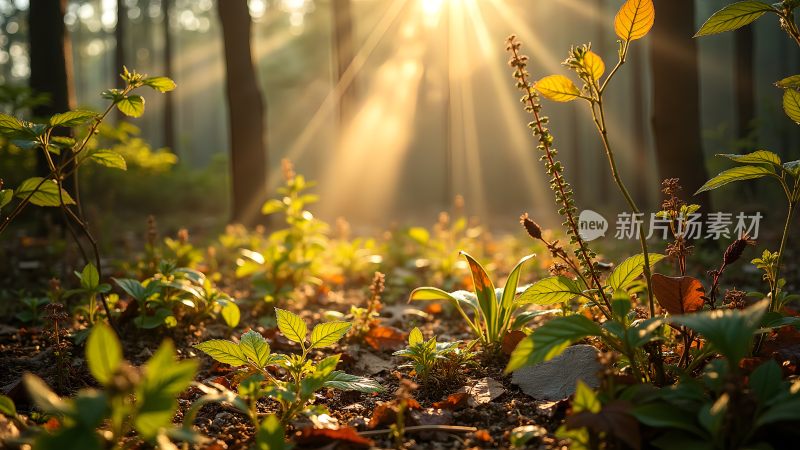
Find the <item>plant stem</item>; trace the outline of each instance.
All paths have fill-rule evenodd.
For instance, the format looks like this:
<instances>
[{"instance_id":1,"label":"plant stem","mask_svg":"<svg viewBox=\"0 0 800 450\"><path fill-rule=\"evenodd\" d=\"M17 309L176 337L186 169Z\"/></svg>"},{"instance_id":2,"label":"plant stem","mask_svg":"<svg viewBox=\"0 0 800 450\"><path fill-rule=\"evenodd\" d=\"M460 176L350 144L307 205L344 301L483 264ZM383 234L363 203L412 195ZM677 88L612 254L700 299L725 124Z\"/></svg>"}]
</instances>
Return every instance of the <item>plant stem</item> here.
<instances>
[{"instance_id":1,"label":"plant stem","mask_svg":"<svg viewBox=\"0 0 800 450\"><path fill-rule=\"evenodd\" d=\"M800 182L796 182L793 192L793 197L789 199L788 210L780 245L778 252L778 257L775 270L775 280L771 294L771 298L770 311L775 311L777 307L777 296L779 288L778 281L780 278L780 271L785 249L786 243L788 239L789 229L793 216L796 204L794 197L797 193Z\"/></svg>"}]
</instances>

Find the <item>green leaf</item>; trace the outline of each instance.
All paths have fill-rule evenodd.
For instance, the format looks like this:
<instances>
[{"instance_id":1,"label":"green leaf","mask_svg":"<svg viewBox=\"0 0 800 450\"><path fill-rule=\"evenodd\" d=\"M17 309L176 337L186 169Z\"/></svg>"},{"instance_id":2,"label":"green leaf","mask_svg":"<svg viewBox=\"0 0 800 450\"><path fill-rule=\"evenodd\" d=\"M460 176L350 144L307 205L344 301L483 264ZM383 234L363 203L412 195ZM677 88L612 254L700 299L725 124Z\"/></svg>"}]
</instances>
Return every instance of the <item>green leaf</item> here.
<instances>
[{"instance_id":1,"label":"green leaf","mask_svg":"<svg viewBox=\"0 0 800 450\"><path fill-rule=\"evenodd\" d=\"M168 92L173 90L176 88L176 84L171 78L160 76L162 77L153 77L147 78L143 80L144 85L148 86L162 93Z\"/></svg>"},{"instance_id":2,"label":"green leaf","mask_svg":"<svg viewBox=\"0 0 800 450\"><path fill-rule=\"evenodd\" d=\"M235 343L227 340L214 339L197 344L194 347L210 356L221 363L228 364L235 367L247 364L247 359L241 347Z\"/></svg>"},{"instance_id":3,"label":"green leaf","mask_svg":"<svg viewBox=\"0 0 800 450\"><path fill-rule=\"evenodd\" d=\"M685 411L665 402L655 402L637 406L630 412L638 421L648 426L656 428L665 428L682 430L702 436L702 432L697 426L693 416Z\"/></svg>"},{"instance_id":4,"label":"green leaf","mask_svg":"<svg viewBox=\"0 0 800 450\"><path fill-rule=\"evenodd\" d=\"M529 260L535 256L532 254L522 258L512 270L508 277L504 286L500 304L500 315L498 323L501 330L505 330L511 321L511 317L514 310L515 296L518 288L522 266Z\"/></svg>"},{"instance_id":5,"label":"green leaf","mask_svg":"<svg viewBox=\"0 0 800 450\"><path fill-rule=\"evenodd\" d=\"M414 327L409 334L408 341L409 347L413 347L420 344L424 342L424 337L421 331L418 327Z\"/></svg>"},{"instance_id":6,"label":"green leaf","mask_svg":"<svg viewBox=\"0 0 800 450\"><path fill-rule=\"evenodd\" d=\"M771 423L782 422L798 423L800 420L800 396L795 394L773 405L760 416L756 420L754 428L757 428Z\"/></svg>"},{"instance_id":7,"label":"green leaf","mask_svg":"<svg viewBox=\"0 0 800 450\"><path fill-rule=\"evenodd\" d=\"M227 326L231 328L235 328L239 324L241 315L240 309L234 301L230 300L218 300L217 302L221 307L220 313Z\"/></svg>"},{"instance_id":8,"label":"green leaf","mask_svg":"<svg viewBox=\"0 0 800 450\"><path fill-rule=\"evenodd\" d=\"M783 102L783 107L785 112L790 119L799 124L800 124L800 91L793 89L788 89L784 91Z\"/></svg>"},{"instance_id":9,"label":"green leaf","mask_svg":"<svg viewBox=\"0 0 800 450\"><path fill-rule=\"evenodd\" d=\"M695 37L710 35L734 30L749 24L761 17L766 12L774 11L771 6L765 3L758 1L747 0L731 4L716 12L706 21L695 35Z\"/></svg>"},{"instance_id":10,"label":"green leaf","mask_svg":"<svg viewBox=\"0 0 800 450\"><path fill-rule=\"evenodd\" d=\"M599 413L602 406L596 394L586 383L581 380L577 380L576 389L572 404L573 413L584 412Z\"/></svg>"},{"instance_id":11,"label":"green leaf","mask_svg":"<svg viewBox=\"0 0 800 450\"><path fill-rule=\"evenodd\" d=\"M113 281L130 296L134 299L140 302L146 300L145 291L145 287L138 280L132 279L120 279L112 278Z\"/></svg>"},{"instance_id":12,"label":"green leaf","mask_svg":"<svg viewBox=\"0 0 800 450\"><path fill-rule=\"evenodd\" d=\"M513 352L505 372L508 373L526 365L530 365L549 360L559 355L572 343L589 336L599 336L603 330L594 322L581 315L554 318L537 329L532 334L521 341Z\"/></svg>"},{"instance_id":13,"label":"green leaf","mask_svg":"<svg viewBox=\"0 0 800 450\"><path fill-rule=\"evenodd\" d=\"M323 386L347 391L356 391L364 393L372 393L381 392L385 389L377 382L369 378L356 376L339 371L333 371L327 378Z\"/></svg>"},{"instance_id":14,"label":"green leaf","mask_svg":"<svg viewBox=\"0 0 800 450\"><path fill-rule=\"evenodd\" d=\"M16 417L17 413L15 405L12 399L4 395L0 395L0 413L10 418Z\"/></svg>"},{"instance_id":15,"label":"green leaf","mask_svg":"<svg viewBox=\"0 0 800 450\"><path fill-rule=\"evenodd\" d=\"M29 202L37 206L48 207L58 207L61 205L58 185L55 180L48 179L42 182L43 178L39 177L33 177L27 179L20 184L15 193L16 198L25 199L32 193ZM65 205L71 205L76 203L66 190L61 189L61 197ZM37 191L36 186L39 186Z\"/></svg>"},{"instance_id":16,"label":"green leaf","mask_svg":"<svg viewBox=\"0 0 800 450\"><path fill-rule=\"evenodd\" d=\"M24 122L17 118L6 114L0 113L0 135L1 135L9 139L31 138L35 138L37 134L31 133L30 128L26 127Z\"/></svg>"},{"instance_id":17,"label":"green leaf","mask_svg":"<svg viewBox=\"0 0 800 450\"><path fill-rule=\"evenodd\" d=\"M289 311L277 308L275 308L277 319L277 324L280 331L290 340L301 344L304 342L308 332L307 326L301 317Z\"/></svg>"},{"instance_id":18,"label":"green leaf","mask_svg":"<svg viewBox=\"0 0 800 450\"><path fill-rule=\"evenodd\" d=\"M0 209L1 209L5 206L10 203L13 198L15 192L11 189L3 189L1 190L0 191Z\"/></svg>"},{"instance_id":19,"label":"green leaf","mask_svg":"<svg viewBox=\"0 0 800 450\"><path fill-rule=\"evenodd\" d=\"M408 235L411 239L420 244L425 245L429 242L430 238L430 234L427 229L420 227L413 227L408 230Z\"/></svg>"},{"instance_id":20,"label":"green leaf","mask_svg":"<svg viewBox=\"0 0 800 450\"><path fill-rule=\"evenodd\" d=\"M284 204L279 200L275 199L271 199L264 203L260 212L264 215L268 215L276 213L284 209Z\"/></svg>"},{"instance_id":21,"label":"green leaf","mask_svg":"<svg viewBox=\"0 0 800 450\"><path fill-rule=\"evenodd\" d=\"M106 167L123 170L127 170L127 165L123 156L115 151L108 149L98 149L92 151L84 158Z\"/></svg>"},{"instance_id":22,"label":"green leaf","mask_svg":"<svg viewBox=\"0 0 800 450\"><path fill-rule=\"evenodd\" d=\"M322 348L330 346L334 344L344 337L344 336L350 329L352 325L348 322L338 321L331 321L318 324L313 328L310 339L311 344L309 348Z\"/></svg>"},{"instance_id":23,"label":"green leaf","mask_svg":"<svg viewBox=\"0 0 800 450\"><path fill-rule=\"evenodd\" d=\"M130 95L120 99L116 104L116 105L120 112L130 117L140 117L144 113L145 105L145 100L142 96L136 95Z\"/></svg>"},{"instance_id":24,"label":"green leaf","mask_svg":"<svg viewBox=\"0 0 800 450\"><path fill-rule=\"evenodd\" d=\"M787 77L775 83L775 85L781 88L800 88L800 75L792 75L794 76Z\"/></svg>"},{"instance_id":25,"label":"green leaf","mask_svg":"<svg viewBox=\"0 0 800 450\"><path fill-rule=\"evenodd\" d=\"M74 110L63 113L52 115L49 122L51 127L61 126L64 127L75 127L83 124L96 117L97 113L85 110Z\"/></svg>"},{"instance_id":26,"label":"green leaf","mask_svg":"<svg viewBox=\"0 0 800 450\"><path fill-rule=\"evenodd\" d=\"M761 404L765 404L782 391L781 390L782 378L781 369L775 360L771 359L756 368L749 376L749 386L758 398Z\"/></svg>"},{"instance_id":27,"label":"green leaf","mask_svg":"<svg viewBox=\"0 0 800 450\"><path fill-rule=\"evenodd\" d=\"M277 415L271 414L266 417L257 428L256 433L256 446L257 450L288 450L293 447L285 442L285 431Z\"/></svg>"},{"instance_id":28,"label":"green leaf","mask_svg":"<svg viewBox=\"0 0 800 450\"><path fill-rule=\"evenodd\" d=\"M743 166L725 170L704 184L695 194L715 189L732 182L760 178L765 176L774 175L774 171L761 166Z\"/></svg>"},{"instance_id":29,"label":"green leaf","mask_svg":"<svg viewBox=\"0 0 800 450\"><path fill-rule=\"evenodd\" d=\"M123 360L122 349L119 341L116 335L112 329L103 323L97 323L93 328L88 338L86 346L86 358L90 373L101 384L106 385L111 381L114 374L120 366Z\"/></svg>"},{"instance_id":30,"label":"green leaf","mask_svg":"<svg viewBox=\"0 0 800 450\"><path fill-rule=\"evenodd\" d=\"M189 359L177 362L174 346L170 340L165 340L145 365L143 380L137 391L137 409L134 420L134 426L144 440L153 439L162 429L170 426L177 407L177 397L189 387L194 378L198 365L196 360Z\"/></svg>"},{"instance_id":31,"label":"green leaf","mask_svg":"<svg viewBox=\"0 0 800 450\"><path fill-rule=\"evenodd\" d=\"M495 289L493 284L483 266L479 263L475 259L465 252L461 252L461 255L465 257L468 263L472 276L474 291L477 297L479 306L487 325L488 337L497 336L497 328L499 323L498 306Z\"/></svg>"},{"instance_id":32,"label":"green leaf","mask_svg":"<svg viewBox=\"0 0 800 450\"><path fill-rule=\"evenodd\" d=\"M56 394L55 394L43 380L35 375L28 373L24 373L23 379L28 393L34 405L44 413L57 415L61 414L67 410L69 406Z\"/></svg>"},{"instance_id":33,"label":"green leaf","mask_svg":"<svg viewBox=\"0 0 800 450\"><path fill-rule=\"evenodd\" d=\"M569 301L582 293L582 291L575 281L563 276L552 276L541 280L528 287L520 296L517 301L521 305L529 304L544 305L550 305Z\"/></svg>"},{"instance_id":34,"label":"green leaf","mask_svg":"<svg viewBox=\"0 0 800 450\"><path fill-rule=\"evenodd\" d=\"M628 258L615 268L611 275L607 278L607 283L614 291L627 289L637 278L643 274L645 263L643 254L638 254ZM649 258L650 266L653 266L666 256L661 254L650 253Z\"/></svg>"},{"instance_id":35,"label":"green leaf","mask_svg":"<svg viewBox=\"0 0 800 450\"><path fill-rule=\"evenodd\" d=\"M99 273L96 267L92 263L88 263L83 269L79 276L82 288L90 291L94 290L98 287L100 282Z\"/></svg>"},{"instance_id":36,"label":"green leaf","mask_svg":"<svg viewBox=\"0 0 800 450\"><path fill-rule=\"evenodd\" d=\"M263 368L268 364L270 355L270 348L268 343L264 337L259 332L251 330L241 336L239 346L244 356L245 356Z\"/></svg>"},{"instance_id":37,"label":"green leaf","mask_svg":"<svg viewBox=\"0 0 800 450\"><path fill-rule=\"evenodd\" d=\"M769 305L769 300L764 300L744 310L716 310L672 317L672 322L686 326L698 332L717 350L728 359L729 364L735 366L749 352L754 333L758 330L762 319Z\"/></svg>"},{"instance_id":38,"label":"green leaf","mask_svg":"<svg viewBox=\"0 0 800 450\"><path fill-rule=\"evenodd\" d=\"M717 154L716 156L724 157L736 162L747 164L766 164L770 166L781 166L781 160L779 156L773 152L765 150L758 150L756 151L745 155L733 154Z\"/></svg>"},{"instance_id":39,"label":"green leaf","mask_svg":"<svg viewBox=\"0 0 800 450\"><path fill-rule=\"evenodd\" d=\"M796 177L800 176L800 160L797 160L793 161L787 162L783 164L783 168L795 177Z\"/></svg>"}]
</instances>

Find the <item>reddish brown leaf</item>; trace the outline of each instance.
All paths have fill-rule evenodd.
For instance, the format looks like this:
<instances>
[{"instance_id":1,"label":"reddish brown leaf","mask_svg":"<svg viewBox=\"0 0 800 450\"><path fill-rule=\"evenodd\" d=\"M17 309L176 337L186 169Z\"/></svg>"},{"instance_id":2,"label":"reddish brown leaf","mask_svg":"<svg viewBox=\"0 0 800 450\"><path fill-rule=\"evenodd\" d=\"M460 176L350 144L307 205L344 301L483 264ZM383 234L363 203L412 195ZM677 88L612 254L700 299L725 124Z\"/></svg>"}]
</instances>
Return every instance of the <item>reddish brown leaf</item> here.
<instances>
[{"instance_id":1,"label":"reddish brown leaf","mask_svg":"<svg viewBox=\"0 0 800 450\"><path fill-rule=\"evenodd\" d=\"M376 350L384 351L391 350L397 350L404 347L406 343L406 335L400 330L393 327L381 326L371 328L364 338L367 344Z\"/></svg>"},{"instance_id":2,"label":"reddish brown leaf","mask_svg":"<svg viewBox=\"0 0 800 450\"><path fill-rule=\"evenodd\" d=\"M54 431L60 428L61 424L57 418L53 417L51 417L45 424L44 422L43 428L48 431Z\"/></svg>"},{"instance_id":3,"label":"reddish brown leaf","mask_svg":"<svg viewBox=\"0 0 800 450\"><path fill-rule=\"evenodd\" d=\"M504 336L501 349L504 354L509 355L512 353L522 339L523 340L527 335L525 333L519 330L514 330L509 332Z\"/></svg>"},{"instance_id":4,"label":"reddish brown leaf","mask_svg":"<svg viewBox=\"0 0 800 450\"><path fill-rule=\"evenodd\" d=\"M450 410L454 411L466 408L469 404L470 395L465 392L458 392L448 396L445 400L433 403L434 408Z\"/></svg>"},{"instance_id":5,"label":"reddish brown leaf","mask_svg":"<svg viewBox=\"0 0 800 450\"><path fill-rule=\"evenodd\" d=\"M703 287L699 280L692 277L670 277L659 274L652 274L652 284L653 292L661 306L665 309L672 315L679 315L698 311L703 308L705 292Z\"/></svg>"},{"instance_id":6,"label":"reddish brown leaf","mask_svg":"<svg viewBox=\"0 0 800 450\"><path fill-rule=\"evenodd\" d=\"M377 428L378 426L391 424L396 422L397 412L396 414L397 406L396 401L392 401L379 404L378 406L374 408L372 416L367 426L371 429ZM406 402L406 408L409 410L417 410L421 409L421 405L413 398L402 400Z\"/></svg>"},{"instance_id":7,"label":"reddish brown leaf","mask_svg":"<svg viewBox=\"0 0 800 450\"><path fill-rule=\"evenodd\" d=\"M487 443L492 441L492 438L488 431L484 429L483 429L476 431L474 434L475 439L483 442L487 442Z\"/></svg>"},{"instance_id":8,"label":"reddish brown leaf","mask_svg":"<svg viewBox=\"0 0 800 450\"><path fill-rule=\"evenodd\" d=\"M347 427L336 429L318 429L311 427L303 429L300 434L296 436L295 441L298 445L303 446L318 447L335 443L341 443L351 448L371 448L374 444L373 440L360 436L352 427Z\"/></svg>"},{"instance_id":9,"label":"reddish brown leaf","mask_svg":"<svg viewBox=\"0 0 800 450\"><path fill-rule=\"evenodd\" d=\"M443 310L442 304L438 303L429 303L424 309L425 312L432 315L440 314Z\"/></svg>"}]
</instances>

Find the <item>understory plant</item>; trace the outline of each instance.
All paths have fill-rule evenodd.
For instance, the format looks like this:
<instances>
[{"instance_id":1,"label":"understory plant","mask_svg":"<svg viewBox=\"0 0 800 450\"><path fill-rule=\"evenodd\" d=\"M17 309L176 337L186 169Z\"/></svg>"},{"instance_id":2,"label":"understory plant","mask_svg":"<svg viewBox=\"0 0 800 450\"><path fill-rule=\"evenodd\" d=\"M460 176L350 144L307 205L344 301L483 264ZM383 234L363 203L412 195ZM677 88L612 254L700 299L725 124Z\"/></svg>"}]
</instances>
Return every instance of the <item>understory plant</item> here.
<instances>
[{"instance_id":1,"label":"understory plant","mask_svg":"<svg viewBox=\"0 0 800 450\"><path fill-rule=\"evenodd\" d=\"M28 428L19 420L15 421L24 427L20 443L32 444L36 449L99 450L109 448L120 448L140 440L163 449L175 448L172 440L198 444L205 440L202 436L189 430L171 425L178 405L176 397L191 385L198 363L193 360L175 361L176 355L172 341L165 341L142 368L132 367L124 360L120 343L114 332L106 324L98 323L92 330L86 345L86 359L90 372L103 389L83 389L72 399L60 398L39 378L31 374L24 375L25 385L34 404L41 413L56 419L59 425L48 430L37 427ZM10 408L5 407L0 412L9 416ZM136 432L136 438L130 436L132 431Z\"/></svg>"},{"instance_id":2,"label":"understory plant","mask_svg":"<svg viewBox=\"0 0 800 450\"><path fill-rule=\"evenodd\" d=\"M410 365L413 369L419 382L426 385L433 377L445 382L452 382L458 379L461 370L468 364L474 362L475 353L471 350L475 341L462 349L460 341L438 343L435 336L426 341L420 329L415 326L409 334L407 347L393 353L393 355L402 357L410 360Z\"/></svg>"},{"instance_id":3,"label":"understory plant","mask_svg":"<svg viewBox=\"0 0 800 450\"><path fill-rule=\"evenodd\" d=\"M40 151L48 169L46 173L26 179L14 188L7 188L0 184L0 235L30 205L60 209L65 226L76 244L86 264L92 263L102 280L101 263L98 244L92 233L84 216L78 184L78 172L81 166L89 162L111 168L126 170L126 163L122 155L110 149L88 148L89 143L108 114L115 109L130 117L139 117L144 113L145 101L143 96L132 93L141 87L148 87L163 93L175 89L175 83L167 77L151 77L123 68L122 78L124 82L124 88L106 90L100 95L111 102L102 114L86 110L74 110L53 115L45 122L33 122L0 113L0 134L22 150L33 152ZM80 138L73 137L68 129L88 125L85 135ZM104 293L99 293L99 298L109 319L111 315ZM83 246L81 235L90 243L91 255ZM68 188L66 184L71 178L73 187ZM8 213L3 212L9 205L13 206Z\"/></svg>"},{"instance_id":4,"label":"understory plant","mask_svg":"<svg viewBox=\"0 0 800 450\"><path fill-rule=\"evenodd\" d=\"M255 409L255 403L258 399L267 397L278 402L280 406L280 422L286 424L300 414L317 415L325 412L325 408L313 404L316 392L324 388L331 388L369 393L379 392L383 388L373 380L335 370L341 355L333 355L316 362L310 356L311 351L332 346L344 337L350 329L351 323L340 321L324 322L316 325L309 335L308 328L301 317L288 311L275 308L278 328L285 337L300 346L301 353L287 354L272 353L268 342L260 333L253 331L246 332L237 343L226 340L214 340L206 341L194 346L219 362L239 368L244 379L239 388L240 395L249 399L251 411ZM282 375L277 375L272 372L278 369Z\"/></svg>"}]
</instances>

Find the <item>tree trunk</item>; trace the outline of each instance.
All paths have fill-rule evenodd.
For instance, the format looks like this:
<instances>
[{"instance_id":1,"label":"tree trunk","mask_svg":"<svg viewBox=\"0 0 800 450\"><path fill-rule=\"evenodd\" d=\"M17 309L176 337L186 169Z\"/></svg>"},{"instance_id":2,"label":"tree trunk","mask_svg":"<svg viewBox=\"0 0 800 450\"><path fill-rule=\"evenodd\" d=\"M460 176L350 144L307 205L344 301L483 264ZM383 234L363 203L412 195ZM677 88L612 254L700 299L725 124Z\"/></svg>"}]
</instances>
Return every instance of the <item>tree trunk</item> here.
<instances>
[{"instance_id":1,"label":"tree trunk","mask_svg":"<svg viewBox=\"0 0 800 450\"><path fill-rule=\"evenodd\" d=\"M693 0L661 0L656 3L657 17L651 36L650 50L653 78L653 115L652 119L659 179L679 178L688 194L694 193L708 178L702 147L699 96L698 53L696 43L692 37L695 33L694 4ZM708 194L697 197L692 200L707 209L710 205Z\"/></svg>"},{"instance_id":2,"label":"tree trunk","mask_svg":"<svg viewBox=\"0 0 800 450\"><path fill-rule=\"evenodd\" d=\"M113 73L115 81L116 79L116 74L121 73L123 65L126 65L125 38L126 30L127 10L124 0L117 0L117 19L115 29L115 55Z\"/></svg>"},{"instance_id":3,"label":"tree trunk","mask_svg":"<svg viewBox=\"0 0 800 450\"><path fill-rule=\"evenodd\" d=\"M75 102L72 84L72 57L71 46L64 22L64 15L66 8L67 0L38 0L30 2L29 9L30 69L29 87L36 92L50 95L50 101L46 104L38 106L33 110L33 116L40 118L47 118L53 114L64 112L74 107Z\"/></svg>"},{"instance_id":4,"label":"tree trunk","mask_svg":"<svg viewBox=\"0 0 800 450\"><path fill-rule=\"evenodd\" d=\"M266 196L267 166L267 151L265 139L265 105L258 84L252 56L251 43L251 19L246 0L227 0L218 2L218 10L222 27L226 67L226 88L229 112L230 153L232 188L232 221L248 225L263 221L259 211Z\"/></svg>"},{"instance_id":5,"label":"tree trunk","mask_svg":"<svg viewBox=\"0 0 800 450\"><path fill-rule=\"evenodd\" d=\"M647 56L641 44L635 47L631 55L631 70L633 78L631 99L632 103L632 131L634 158L634 165L636 173L634 198L639 206L643 209L648 209L650 199L649 194L652 181L648 164L648 158L646 132L647 120L646 122L644 78L645 77L643 59Z\"/></svg>"},{"instance_id":6,"label":"tree trunk","mask_svg":"<svg viewBox=\"0 0 800 450\"><path fill-rule=\"evenodd\" d=\"M173 73L172 52L172 39L170 27L171 22L170 20L171 0L162 0L163 29L164 39L164 47L163 52L164 68L163 72L164 76L174 79ZM163 127L164 129L164 146L175 152L174 109L174 104L173 95L168 95L164 97Z\"/></svg>"},{"instance_id":7,"label":"tree trunk","mask_svg":"<svg viewBox=\"0 0 800 450\"><path fill-rule=\"evenodd\" d=\"M332 8L334 39L333 40L334 48L336 80L337 84L341 82L345 73L352 63L354 56L353 19L352 15L351 0L332 0ZM352 80L339 92L338 105L338 130L341 134L349 122L353 117L355 109L355 98L356 92L354 79Z\"/></svg>"}]
</instances>

